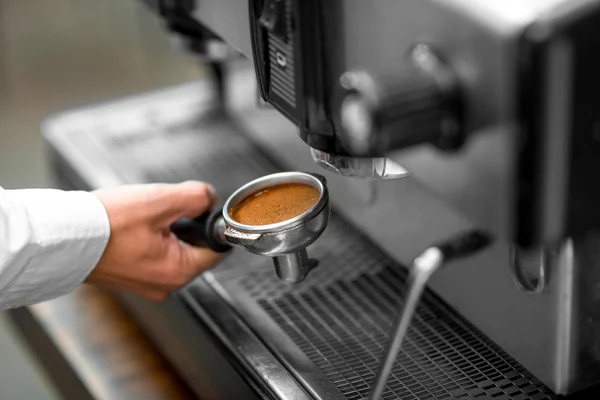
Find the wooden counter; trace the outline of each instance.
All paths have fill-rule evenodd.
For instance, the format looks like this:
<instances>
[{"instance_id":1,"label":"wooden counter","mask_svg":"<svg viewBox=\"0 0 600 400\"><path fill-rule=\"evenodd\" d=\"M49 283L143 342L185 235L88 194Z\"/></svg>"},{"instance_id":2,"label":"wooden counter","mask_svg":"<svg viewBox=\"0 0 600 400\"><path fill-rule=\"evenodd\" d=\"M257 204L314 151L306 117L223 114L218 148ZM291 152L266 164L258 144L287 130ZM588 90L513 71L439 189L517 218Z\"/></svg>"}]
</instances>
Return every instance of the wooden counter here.
<instances>
[{"instance_id":1,"label":"wooden counter","mask_svg":"<svg viewBox=\"0 0 600 400\"><path fill-rule=\"evenodd\" d=\"M81 286L78 290L65 297L30 307L11 310L9 315L45 368L53 382L65 399L126 400L180 399L185 400L194 398L183 382L160 355L128 313L113 294L88 286Z\"/></svg>"}]
</instances>

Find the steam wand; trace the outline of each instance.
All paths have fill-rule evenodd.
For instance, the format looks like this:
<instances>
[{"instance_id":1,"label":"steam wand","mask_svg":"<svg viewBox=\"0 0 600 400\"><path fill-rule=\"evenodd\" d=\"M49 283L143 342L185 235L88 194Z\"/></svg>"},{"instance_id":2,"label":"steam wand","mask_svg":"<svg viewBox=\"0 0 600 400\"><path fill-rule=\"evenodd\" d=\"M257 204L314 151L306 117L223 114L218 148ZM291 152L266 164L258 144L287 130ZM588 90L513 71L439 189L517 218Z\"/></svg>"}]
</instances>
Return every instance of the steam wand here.
<instances>
[{"instance_id":1,"label":"steam wand","mask_svg":"<svg viewBox=\"0 0 600 400\"><path fill-rule=\"evenodd\" d=\"M430 247L415 259L410 270L407 282L407 292L404 307L395 319L386 351L369 397L372 400L380 400L388 378L401 347L402 343L427 283L434 273L448 262L454 259L469 256L487 247L492 241L491 237L482 231L474 230L461 235L439 245Z\"/></svg>"}]
</instances>

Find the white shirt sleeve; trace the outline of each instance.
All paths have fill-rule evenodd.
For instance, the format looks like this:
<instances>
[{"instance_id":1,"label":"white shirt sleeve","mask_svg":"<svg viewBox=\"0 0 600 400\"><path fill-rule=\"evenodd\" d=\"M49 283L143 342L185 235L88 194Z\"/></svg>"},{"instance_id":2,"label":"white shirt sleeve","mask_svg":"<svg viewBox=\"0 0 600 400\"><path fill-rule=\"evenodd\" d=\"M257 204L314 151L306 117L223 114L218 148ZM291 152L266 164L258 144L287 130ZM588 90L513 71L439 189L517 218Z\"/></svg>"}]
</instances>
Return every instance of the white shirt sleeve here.
<instances>
[{"instance_id":1,"label":"white shirt sleeve","mask_svg":"<svg viewBox=\"0 0 600 400\"><path fill-rule=\"evenodd\" d=\"M0 309L7 309L36 303L55 298L68 293L82 283L96 265L104 251L110 235L110 224L105 208L94 194L86 192L69 192L47 189L5 190L0 189Z\"/></svg>"}]
</instances>

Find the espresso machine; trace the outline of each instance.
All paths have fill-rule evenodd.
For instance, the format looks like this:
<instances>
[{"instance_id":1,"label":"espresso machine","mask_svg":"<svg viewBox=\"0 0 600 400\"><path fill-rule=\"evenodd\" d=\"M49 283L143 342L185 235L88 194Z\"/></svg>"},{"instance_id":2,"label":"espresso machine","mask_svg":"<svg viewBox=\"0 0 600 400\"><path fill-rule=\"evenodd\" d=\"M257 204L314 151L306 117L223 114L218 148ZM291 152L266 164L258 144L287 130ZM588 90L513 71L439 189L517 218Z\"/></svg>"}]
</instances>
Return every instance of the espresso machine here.
<instances>
[{"instance_id":1,"label":"espresso machine","mask_svg":"<svg viewBox=\"0 0 600 400\"><path fill-rule=\"evenodd\" d=\"M290 284L278 279L268 259L236 249L221 266L205 274L163 303L152 303L124 294L123 301L201 399L367 399L386 349L394 316L400 311L406 289L407 266L426 249L467 232L484 232L492 239L485 249L454 261L431 277L391 369L381 399L511 398L520 399L595 398L600 391L600 283L600 191L594 188L600 174L600 60L600 0L145 0L177 44L212 68L213 77L147 94L63 112L48 119L42 129L64 188L89 189L123 183L198 179L212 182L225 198L249 181L286 170L325 174L332 210L326 230L308 249L320 262L301 282Z\"/></svg>"}]
</instances>

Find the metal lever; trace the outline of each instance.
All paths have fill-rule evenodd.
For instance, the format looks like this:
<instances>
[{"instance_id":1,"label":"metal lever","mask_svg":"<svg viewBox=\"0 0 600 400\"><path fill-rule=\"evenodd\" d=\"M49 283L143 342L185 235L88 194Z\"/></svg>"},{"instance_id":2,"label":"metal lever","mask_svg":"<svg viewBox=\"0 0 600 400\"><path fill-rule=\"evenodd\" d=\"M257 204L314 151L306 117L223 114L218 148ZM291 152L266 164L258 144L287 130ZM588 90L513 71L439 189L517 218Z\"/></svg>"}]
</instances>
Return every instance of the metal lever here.
<instances>
[{"instance_id":1,"label":"metal lever","mask_svg":"<svg viewBox=\"0 0 600 400\"><path fill-rule=\"evenodd\" d=\"M410 270L407 282L407 293L404 307L395 319L386 351L371 391L370 400L379 400L384 390L387 380L407 332L426 285L432 275L441 267L453 259L471 255L487 247L491 242L490 236L480 231L472 231L436 246L430 247L414 260Z\"/></svg>"}]
</instances>

